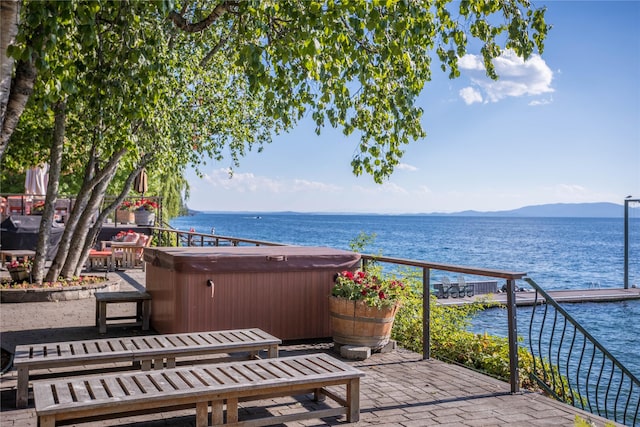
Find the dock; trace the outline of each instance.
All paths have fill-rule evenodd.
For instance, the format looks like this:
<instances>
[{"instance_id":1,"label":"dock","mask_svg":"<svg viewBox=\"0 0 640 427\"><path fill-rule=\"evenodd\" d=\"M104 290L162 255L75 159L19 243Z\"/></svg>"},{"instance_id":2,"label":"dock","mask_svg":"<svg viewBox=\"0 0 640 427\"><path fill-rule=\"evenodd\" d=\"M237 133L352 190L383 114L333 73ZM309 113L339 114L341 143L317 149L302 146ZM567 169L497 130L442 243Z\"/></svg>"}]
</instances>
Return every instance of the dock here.
<instances>
[{"instance_id":1,"label":"dock","mask_svg":"<svg viewBox=\"0 0 640 427\"><path fill-rule=\"evenodd\" d=\"M587 303L616 302L640 299L640 288L598 288L594 289L556 290L546 291L555 301L561 303ZM487 300L491 303L502 304L507 304L507 294L502 292L479 294L470 297L454 298L451 297L438 299L438 303L444 305L458 305L467 304L483 300ZM541 304L545 303L545 299L540 295L536 298L536 291L518 291L516 294L516 306L531 306L535 304Z\"/></svg>"}]
</instances>

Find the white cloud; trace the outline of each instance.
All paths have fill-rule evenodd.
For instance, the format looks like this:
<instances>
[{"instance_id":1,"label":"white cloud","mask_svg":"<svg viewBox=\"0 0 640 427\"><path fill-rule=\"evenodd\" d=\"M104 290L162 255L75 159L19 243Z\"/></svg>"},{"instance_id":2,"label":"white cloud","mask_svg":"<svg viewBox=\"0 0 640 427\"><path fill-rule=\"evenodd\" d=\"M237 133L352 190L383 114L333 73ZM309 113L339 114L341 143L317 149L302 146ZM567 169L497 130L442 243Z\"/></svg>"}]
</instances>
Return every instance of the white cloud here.
<instances>
[{"instance_id":1,"label":"white cloud","mask_svg":"<svg viewBox=\"0 0 640 427\"><path fill-rule=\"evenodd\" d=\"M401 163L396 166L397 171L398 170L403 170L413 172L418 170L418 168L412 165L410 165L405 163Z\"/></svg>"},{"instance_id":2,"label":"white cloud","mask_svg":"<svg viewBox=\"0 0 640 427\"><path fill-rule=\"evenodd\" d=\"M467 87L460 90L459 93L467 105L470 105L477 102L481 103L483 100L482 94L477 90L471 87Z\"/></svg>"},{"instance_id":3,"label":"white cloud","mask_svg":"<svg viewBox=\"0 0 640 427\"><path fill-rule=\"evenodd\" d=\"M499 78L496 82L485 75L484 65L480 56L467 54L459 60L459 66L462 72L470 77L476 88L466 88L460 91L460 95L468 105L474 102L482 102L477 99L482 98L490 102L495 102L508 97L535 96L553 92L551 85L553 73L544 60L538 55L533 55L526 61L519 57L512 50L507 50L499 57L492 60Z\"/></svg>"},{"instance_id":4,"label":"white cloud","mask_svg":"<svg viewBox=\"0 0 640 427\"><path fill-rule=\"evenodd\" d=\"M564 197L582 197L587 195L587 191L585 187L575 184L559 184L555 186L554 191L557 196Z\"/></svg>"},{"instance_id":5,"label":"white cloud","mask_svg":"<svg viewBox=\"0 0 640 427\"><path fill-rule=\"evenodd\" d=\"M466 54L461 58L458 61L459 68L467 70L478 70L484 72L485 70L484 63L482 57L477 55Z\"/></svg>"},{"instance_id":6,"label":"white cloud","mask_svg":"<svg viewBox=\"0 0 640 427\"><path fill-rule=\"evenodd\" d=\"M283 179L275 179L263 176L258 176L251 173L234 173L230 176L230 170L222 168L213 171L212 173L204 175L204 181L214 187L220 188L236 192L247 193L259 192L264 193L293 193L310 191L319 192L334 192L342 189L337 186L314 181L298 179L289 180Z\"/></svg>"},{"instance_id":7,"label":"white cloud","mask_svg":"<svg viewBox=\"0 0 640 427\"><path fill-rule=\"evenodd\" d=\"M547 105L552 103L552 98L547 98L545 99L535 100L530 102L528 105L531 106L540 106Z\"/></svg>"},{"instance_id":8,"label":"white cloud","mask_svg":"<svg viewBox=\"0 0 640 427\"><path fill-rule=\"evenodd\" d=\"M380 185L376 184L375 186L367 187L357 185L353 187L353 192L356 193L374 195L382 193L395 194L401 194L405 195L410 193L405 189L397 184L386 182Z\"/></svg>"}]
</instances>

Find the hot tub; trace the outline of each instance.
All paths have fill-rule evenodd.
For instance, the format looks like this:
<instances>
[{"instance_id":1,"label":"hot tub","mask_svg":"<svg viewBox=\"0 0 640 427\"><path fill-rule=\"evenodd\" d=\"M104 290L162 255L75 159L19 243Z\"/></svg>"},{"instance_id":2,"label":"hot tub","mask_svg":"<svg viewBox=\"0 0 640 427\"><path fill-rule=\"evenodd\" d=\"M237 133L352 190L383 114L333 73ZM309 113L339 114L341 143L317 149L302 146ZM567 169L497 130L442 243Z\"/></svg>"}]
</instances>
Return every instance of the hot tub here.
<instances>
[{"instance_id":1,"label":"hot tub","mask_svg":"<svg viewBox=\"0 0 640 427\"><path fill-rule=\"evenodd\" d=\"M271 246L255 247L194 247L183 248L165 247L145 248L144 259L146 263L146 289L152 295L151 326L160 333L177 333L257 327L283 340L314 339L331 337L328 300L335 272L358 269L361 255L353 252L321 247Z\"/></svg>"}]
</instances>

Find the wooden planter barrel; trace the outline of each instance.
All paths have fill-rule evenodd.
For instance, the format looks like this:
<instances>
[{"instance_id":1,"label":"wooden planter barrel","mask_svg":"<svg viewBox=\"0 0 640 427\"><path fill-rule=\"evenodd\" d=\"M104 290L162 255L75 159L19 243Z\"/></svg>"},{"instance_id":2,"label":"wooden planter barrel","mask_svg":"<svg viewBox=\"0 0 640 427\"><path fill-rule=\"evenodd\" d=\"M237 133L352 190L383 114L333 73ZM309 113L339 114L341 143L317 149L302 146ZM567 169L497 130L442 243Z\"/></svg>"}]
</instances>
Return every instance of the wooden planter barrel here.
<instances>
[{"instance_id":1,"label":"wooden planter barrel","mask_svg":"<svg viewBox=\"0 0 640 427\"><path fill-rule=\"evenodd\" d=\"M133 212L125 210L116 210L116 223L128 224L132 224L135 221Z\"/></svg>"},{"instance_id":2,"label":"wooden planter barrel","mask_svg":"<svg viewBox=\"0 0 640 427\"><path fill-rule=\"evenodd\" d=\"M364 346L369 347L373 350L378 350L384 347L389 341L396 313L400 306L399 304L386 308L369 307L364 301L356 301L330 296L329 301L330 317L333 339L337 344Z\"/></svg>"},{"instance_id":3,"label":"wooden planter barrel","mask_svg":"<svg viewBox=\"0 0 640 427\"><path fill-rule=\"evenodd\" d=\"M30 278L30 270L26 268L9 268L9 272L11 279L15 282L20 282L26 280Z\"/></svg>"}]
</instances>

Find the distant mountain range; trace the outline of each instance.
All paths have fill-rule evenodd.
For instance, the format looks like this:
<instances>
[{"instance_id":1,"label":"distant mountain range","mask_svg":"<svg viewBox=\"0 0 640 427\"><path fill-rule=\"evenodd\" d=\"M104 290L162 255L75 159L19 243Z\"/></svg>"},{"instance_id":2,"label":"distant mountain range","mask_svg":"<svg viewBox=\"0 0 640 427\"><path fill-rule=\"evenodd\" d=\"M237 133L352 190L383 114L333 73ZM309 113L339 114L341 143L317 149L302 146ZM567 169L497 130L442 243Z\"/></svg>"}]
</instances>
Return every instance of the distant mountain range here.
<instances>
[{"instance_id":1,"label":"distant mountain range","mask_svg":"<svg viewBox=\"0 0 640 427\"><path fill-rule=\"evenodd\" d=\"M453 213L433 213L429 215L475 216L526 217L624 217L624 205L612 203L564 203L550 204L527 206L513 210L485 212L470 210ZM640 213L640 209L636 208L630 208L630 216L636 216Z\"/></svg>"},{"instance_id":2,"label":"distant mountain range","mask_svg":"<svg viewBox=\"0 0 640 427\"><path fill-rule=\"evenodd\" d=\"M499 211L482 211L468 210L459 212L447 213L441 213L437 212L429 213L419 213L403 214L406 215L445 216L473 216L477 217L481 216L492 217L547 217L594 218L620 218L624 217L624 205L604 202L597 203L564 203L537 205L527 206L513 210ZM199 211L188 209L188 215L193 215L201 212L206 213L229 213L253 215L275 214L282 215L303 215L307 214L332 215L388 215L386 214L343 212L311 212L277 211L270 212L264 211ZM630 209L630 217L640 218L640 207L635 207L631 204Z\"/></svg>"}]
</instances>

